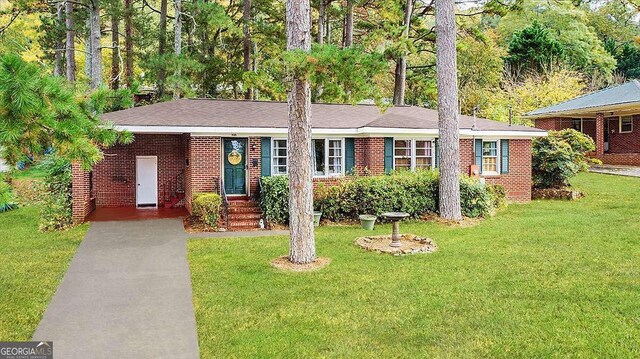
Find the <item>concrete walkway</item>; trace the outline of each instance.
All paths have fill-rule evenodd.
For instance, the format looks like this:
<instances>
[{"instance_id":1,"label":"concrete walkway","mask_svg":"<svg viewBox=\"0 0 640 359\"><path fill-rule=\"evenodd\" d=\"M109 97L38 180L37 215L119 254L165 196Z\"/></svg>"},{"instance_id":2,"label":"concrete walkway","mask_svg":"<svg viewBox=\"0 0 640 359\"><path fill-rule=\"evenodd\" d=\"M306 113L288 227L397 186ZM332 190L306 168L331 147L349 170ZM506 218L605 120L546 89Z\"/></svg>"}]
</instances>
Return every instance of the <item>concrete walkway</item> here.
<instances>
[{"instance_id":1,"label":"concrete walkway","mask_svg":"<svg viewBox=\"0 0 640 359\"><path fill-rule=\"evenodd\" d=\"M607 174L616 175L636 177L640 177L640 167L633 166L611 165L598 165L598 166L591 167L589 171L595 173Z\"/></svg>"},{"instance_id":2,"label":"concrete walkway","mask_svg":"<svg viewBox=\"0 0 640 359\"><path fill-rule=\"evenodd\" d=\"M186 257L186 239L191 236L184 233L181 219L163 219L157 220L122 222L100 222L92 224L34 335L33 340L50 340L54 342L54 358L199 358L199 352L189 269Z\"/></svg>"}]
</instances>

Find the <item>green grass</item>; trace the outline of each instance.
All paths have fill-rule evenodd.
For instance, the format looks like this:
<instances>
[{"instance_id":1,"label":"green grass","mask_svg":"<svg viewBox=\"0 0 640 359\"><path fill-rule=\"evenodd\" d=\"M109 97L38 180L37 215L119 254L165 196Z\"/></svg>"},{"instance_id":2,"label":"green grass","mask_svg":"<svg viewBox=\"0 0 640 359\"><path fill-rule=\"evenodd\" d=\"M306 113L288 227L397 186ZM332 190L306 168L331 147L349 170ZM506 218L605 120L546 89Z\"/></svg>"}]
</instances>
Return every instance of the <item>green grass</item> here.
<instances>
[{"instance_id":1,"label":"green grass","mask_svg":"<svg viewBox=\"0 0 640 359\"><path fill-rule=\"evenodd\" d=\"M27 207L0 214L0 341L22 341L30 339L65 272L88 227L84 225L67 231L43 234L38 232L38 210L33 207Z\"/></svg>"},{"instance_id":2,"label":"green grass","mask_svg":"<svg viewBox=\"0 0 640 359\"><path fill-rule=\"evenodd\" d=\"M23 170L12 170L11 175L12 179L16 180L27 179L40 179L45 178L47 174L45 170L33 165Z\"/></svg>"},{"instance_id":3,"label":"green grass","mask_svg":"<svg viewBox=\"0 0 640 359\"><path fill-rule=\"evenodd\" d=\"M591 174L582 174L573 183L589 196L576 202L538 201L525 205L512 205L497 216L471 228L454 228L432 223L403 224L400 230L434 238L440 249L434 254L397 257L365 252L353 245L354 238L367 233L356 227L321 227L316 232L317 252L334 260L328 267L313 273L284 273L270 267L269 260L288 252L287 237L225 239L195 239L188 242L198 333L202 357L562 357L640 357L640 179ZM390 226L377 226L376 233L389 233Z\"/></svg>"}]
</instances>

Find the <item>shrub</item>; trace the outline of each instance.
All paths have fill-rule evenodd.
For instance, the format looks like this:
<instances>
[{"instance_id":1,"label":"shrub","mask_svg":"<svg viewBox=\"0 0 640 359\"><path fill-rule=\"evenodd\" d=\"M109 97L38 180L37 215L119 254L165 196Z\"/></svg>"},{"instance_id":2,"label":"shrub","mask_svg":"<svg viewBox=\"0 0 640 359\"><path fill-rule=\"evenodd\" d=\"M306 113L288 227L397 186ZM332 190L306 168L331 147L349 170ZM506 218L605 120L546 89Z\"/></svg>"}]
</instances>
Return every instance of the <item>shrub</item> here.
<instances>
[{"instance_id":1,"label":"shrub","mask_svg":"<svg viewBox=\"0 0 640 359\"><path fill-rule=\"evenodd\" d=\"M39 227L41 231L50 231L66 229L73 224L72 217L72 186L71 163L67 160L59 157L54 154L49 154L36 166L46 173L43 183L44 190L41 201L39 201L40 209L40 222Z\"/></svg>"},{"instance_id":2,"label":"shrub","mask_svg":"<svg viewBox=\"0 0 640 359\"><path fill-rule=\"evenodd\" d=\"M568 129L560 131L550 131L548 136L534 139L532 145L532 163L533 183L535 188L561 188L569 185L568 180L581 171L585 171L588 167L589 161L586 155L589 152L595 150L595 145L593 141L590 137L572 129Z\"/></svg>"},{"instance_id":3,"label":"shrub","mask_svg":"<svg viewBox=\"0 0 640 359\"><path fill-rule=\"evenodd\" d=\"M10 185L2 180L0 180L0 213L9 211L17 208L17 206L13 200L14 198L11 189Z\"/></svg>"},{"instance_id":4,"label":"shrub","mask_svg":"<svg viewBox=\"0 0 640 359\"><path fill-rule=\"evenodd\" d=\"M289 214L288 210L289 206L288 202L289 196L288 178L285 176L273 176L269 177L264 177L261 179L262 187L260 202L260 206L267 220L272 223L279 223L284 224L288 223Z\"/></svg>"},{"instance_id":5,"label":"shrub","mask_svg":"<svg viewBox=\"0 0 640 359\"><path fill-rule=\"evenodd\" d=\"M359 214L372 214L378 216L387 211L400 211L409 213L414 218L426 213L438 213L438 197L439 177L437 171L423 171L411 172L403 171L384 176L350 177L335 185L329 186L320 183L314 192L314 208L323 212L323 217L336 222L357 219ZM286 224L288 220L288 184L286 176L262 178L263 188L260 204L268 222ZM500 190L494 197L487 186L472 178L464 177L461 181L461 201L463 215L470 217L487 216L494 208L500 194Z\"/></svg>"},{"instance_id":6,"label":"shrub","mask_svg":"<svg viewBox=\"0 0 640 359\"><path fill-rule=\"evenodd\" d=\"M220 218L220 213L222 201L220 195L216 193L200 193L193 196L192 205L192 211L194 216L198 217L201 221L214 228L217 227L219 216Z\"/></svg>"},{"instance_id":7,"label":"shrub","mask_svg":"<svg viewBox=\"0 0 640 359\"><path fill-rule=\"evenodd\" d=\"M494 209L499 209L504 208L507 204L506 191L504 187L500 185L487 185L486 188L491 198Z\"/></svg>"}]
</instances>

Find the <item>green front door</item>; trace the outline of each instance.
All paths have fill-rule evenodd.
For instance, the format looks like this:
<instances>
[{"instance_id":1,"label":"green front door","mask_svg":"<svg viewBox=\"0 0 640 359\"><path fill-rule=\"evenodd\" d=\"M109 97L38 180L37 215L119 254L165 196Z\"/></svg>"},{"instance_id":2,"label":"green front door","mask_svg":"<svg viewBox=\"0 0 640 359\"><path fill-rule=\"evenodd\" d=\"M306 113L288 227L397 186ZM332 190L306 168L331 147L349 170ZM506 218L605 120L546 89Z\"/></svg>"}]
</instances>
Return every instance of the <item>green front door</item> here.
<instances>
[{"instance_id":1,"label":"green front door","mask_svg":"<svg viewBox=\"0 0 640 359\"><path fill-rule=\"evenodd\" d=\"M246 147L247 142L246 139L224 139L224 181L225 191L228 195L239 194L246 194L246 177L245 179Z\"/></svg>"}]
</instances>

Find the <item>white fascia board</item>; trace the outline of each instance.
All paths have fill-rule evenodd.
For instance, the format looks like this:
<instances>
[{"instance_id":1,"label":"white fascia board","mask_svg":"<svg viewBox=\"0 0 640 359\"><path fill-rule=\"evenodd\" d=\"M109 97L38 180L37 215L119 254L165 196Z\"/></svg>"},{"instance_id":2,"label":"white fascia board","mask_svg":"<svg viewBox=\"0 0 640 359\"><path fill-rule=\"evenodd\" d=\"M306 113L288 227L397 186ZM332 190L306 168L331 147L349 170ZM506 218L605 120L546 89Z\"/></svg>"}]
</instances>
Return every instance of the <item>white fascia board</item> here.
<instances>
[{"instance_id":1,"label":"white fascia board","mask_svg":"<svg viewBox=\"0 0 640 359\"><path fill-rule=\"evenodd\" d=\"M288 130L284 128L217 127L170 126L115 126L115 130L128 131L133 133L146 134L175 134L190 133L192 137L205 136L228 136L232 137L243 136L281 136L286 135ZM313 135L327 135L339 137L383 137L387 136L408 137L438 137L438 129L418 129L363 127L364 128L344 129L337 129L325 128L313 129ZM522 138L542 137L547 136L547 132L537 131L480 131L476 130L462 129L459 136L463 138L477 137Z\"/></svg>"}]
</instances>

